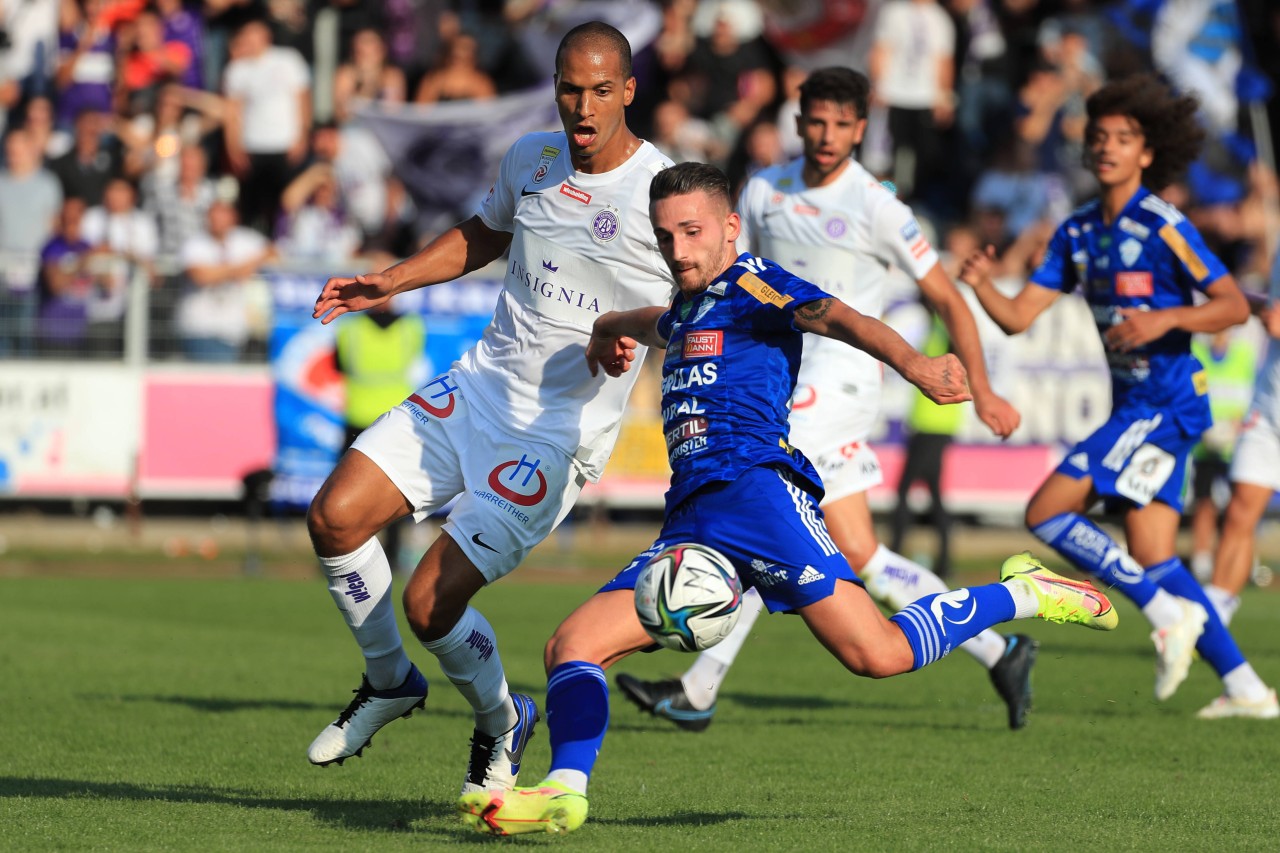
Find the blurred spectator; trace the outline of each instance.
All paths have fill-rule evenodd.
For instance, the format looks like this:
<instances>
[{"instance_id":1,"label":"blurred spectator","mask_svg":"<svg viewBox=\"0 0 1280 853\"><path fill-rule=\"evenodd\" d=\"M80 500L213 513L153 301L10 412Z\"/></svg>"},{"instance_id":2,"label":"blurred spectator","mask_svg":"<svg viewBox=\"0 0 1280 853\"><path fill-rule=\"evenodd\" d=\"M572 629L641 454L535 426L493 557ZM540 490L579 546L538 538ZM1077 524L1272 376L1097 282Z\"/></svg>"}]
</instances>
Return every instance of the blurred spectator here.
<instances>
[{"instance_id":1,"label":"blurred spectator","mask_svg":"<svg viewBox=\"0 0 1280 853\"><path fill-rule=\"evenodd\" d=\"M444 101L489 99L498 95L494 80L478 65L477 39L465 33L460 33L446 41L442 48L440 61L422 79L417 89L414 100L421 105Z\"/></svg>"},{"instance_id":2,"label":"blurred spectator","mask_svg":"<svg viewBox=\"0 0 1280 853\"><path fill-rule=\"evenodd\" d=\"M690 116L684 105L677 101L667 100L657 104L653 118L654 133L650 141L660 150L677 163L690 161L705 162L722 162L726 151L704 120Z\"/></svg>"},{"instance_id":3,"label":"blurred spectator","mask_svg":"<svg viewBox=\"0 0 1280 853\"><path fill-rule=\"evenodd\" d=\"M178 78L178 82L184 86L200 90L204 85L203 65L204 61L204 25L200 15L185 6L183 0L154 0L154 4L163 24L163 40L167 43L178 42L186 46L190 52L192 60Z\"/></svg>"},{"instance_id":4,"label":"blurred spectator","mask_svg":"<svg viewBox=\"0 0 1280 853\"><path fill-rule=\"evenodd\" d=\"M786 159L781 142L779 127L773 120L767 117L762 117L745 129L739 138L738 144L730 157L726 172L729 179L732 194L735 198L750 177L763 168L784 162Z\"/></svg>"},{"instance_id":5,"label":"blurred spectator","mask_svg":"<svg viewBox=\"0 0 1280 853\"><path fill-rule=\"evenodd\" d=\"M318 126L313 134L312 145L315 161L332 166L341 194L342 203L363 233L367 244L399 255L404 248L401 231L414 218L403 185L392 176L392 165L381 145L370 131L357 125L336 126L329 124Z\"/></svg>"},{"instance_id":6,"label":"blurred spectator","mask_svg":"<svg viewBox=\"0 0 1280 853\"><path fill-rule=\"evenodd\" d=\"M184 243L181 255L188 286L179 301L176 320L184 351L191 360L211 362L232 362L237 361L252 332L247 286L259 268L274 257L276 251L258 231L237 225L237 210L227 201L217 200L210 206L206 228Z\"/></svg>"},{"instance_id":7,"label":"blurred spectator","mask_svg":"<svg viewBox=\"0 0 1280 853\"><path fill-rule=\"evenodd\" d=\"M802 154L803 143L797 128L797 122L800 112L799 88L807 78L809 72L798 65L789 65L782 72L782 90L784 99L777 112L776 124L785 160L794 159Z\"/></svg>"},{"instance_id":8,"label":"blurred spectator","mask_svg":"<svg viewBox=\"0 0 1280 853\"><path fill-rule=\"evenodd\" d=\"M1012 120L1013 90L1010 80L1011 64L1000 18L995 11L999 0L949 0L948 5L957 22L957 104L956 123L963 149L963 169L966 186L970 185L990 153L996 138L1008 132Z\"/></svg>"},{"instance_id":9,"label":"blurred spectator","mask_svg":"<svg viewBox=\"0 0 1280 853\"><path fill-rule=\"evenodd\" d=\"M168 257L177 257L188 239L203 230L209 209L217 194L216 184L207 174L207 154L197 145L184 145L179 154L177 173L172 175L168 170L153 170L146 173L142 181L143 206L157 223L159 238L159 254Z\"/></svg>"},{"instance_id":10,"label":"blurred spectator","mask_svg":"<svg viewBox=\"0 0 1280 853\"><path fill-rule=\"evenodd\" d=\"M403 103L406 98L406 84L404 72L388 61L386 46L378 30L364 29L356 32L353 38L350 61L341 65L336 72L334 85L335 115L340 122L345 122L351 118L351 100L358 98L391 103Z\"/></svg>"},{"instance_id":11,"label":"blurred spectator","mask_svg":"<svg viewBox=\"0 0 1280 853\"><path fill-rule=\"evenodd\" d=\"M7 47L0 49L0 132L5 128L4 112L26 99L47 94L49 81L58 47L59 0L9 0L0 4L0 30L7 35Z\"/></svg>"},{"instance_id":12,"label":"blurred spectator","mask_svg":"<svg viewBox=\"0 0 1280 853\"><path fill-rule=\"evenodd\" d=\"M46 163L64 154L71 148L73 138L70 132L57 129L55 125L53 103L48 97L38 96L28 101L25 107L22 125L30 134L38 152Z\"/></svg>"},{"instance_id":13,"label":"blurred spectator","mask_svg":"<svg viewBox=\"0 0 1280 853\"><path fill-rule=\"evenodd\" d=\"M156 89L162 84L181 81L194 65L195 57L190 47L182 41L168 38L161 17L155 11L145 10L133 21L131 43L125 54L121 70L121 82L126 104L132 112L140 112L150 108L156 99Z\"/></svg>"},{"instance_id":14,"label":"blurred spectator","mask_svg":"<svg viewBox=\"0 0 1280 853\"><path fill-rule=\"evenodd\" d=\"M117 122L117 133L125 147L124 173L131 178L143 177L159 172L162 179L171 182L177 178L179 149L187 145L197 145L220 124L224 113L223 100L216 95L170 84L159 91L153 110L141 114L126 122Z\"/></svg>"},{"instance_id":15,"label":"blurred spectator","mask_svg":"<svg viewBox=\"0 0 1280 853\"><path fill-rule=\"evenodd\" d=\"M439 51L441 18L447 12L448 0L383 0L384 25L382 30L389 58L394 65L404 71L407 80L412 81L420 78Z\"/></svg>"},{"instance_id":16,"label":"blurred spectator","mask_svg":"<svg viewBox=\"0 0 1280 853\"><path fill-rule=\"evenodd\" d=\"M689 57L680 79L673 84L672 95L684 101L692 114L708 120L719 137L729 145L758 117L763 109L773 103L777 95L777 84L773 72L773 60L763 41L757 38L744 42L740 40L728 7L721 3L709 37L698 40Z\"/></svg>"},{"instance_id":17,"label":"blurred spectator","mask_svg":"<svg viewBox=\"0 0 1280 853\"><path fill-rule=\"evenodd\" d=\"M1018 93L1014 126L1017 136L1029 150L1031 159L1030 166L1052 198L1064 197L1069 200L1082 199L1096 190L1096 182L1083 166L1085 115L1084 97L1078 85L1089 86L1089 78L1075 76L1070 80L1058 66L1042 60L1034 66L1028 79Z\"/></svg>"},{"instance_id":18,"label":"blurred spectator","mask_svg":"<svg viewBox=\"0 0 1280 853\"><path fill-rule=\"evenodd\" d=\"M290 259L339 263L353 259L361 245L361 231L348 215L341 202L338 181L333 167L326 163L316 163L296 177L286 189L281 200L283 216L277 235L277 246L282 254Z\"/></svg>"},{"instance_id":19,"label":"blurred spectator","mask_svg":"<svg viewBox=\"0 0 1280 853\"><path fill-rule=\"evenodd\" d=\"M0 272L0 355L27 354L31 351L38 296L36 287L39 269L39 254L54 231L63 196L58 180L40 164L40 157L30 133L19 129L10 132L4 141L5 167L0 170Z\"/></svg>"},{"instance_id":20,"label":"blurred spectator","mask_svg":"<svg viewBox=\"0 0 1280 853\"><path fill-rule=\"evenodd\" d=\"M239 203L242 222L267 234L274 220L279 196L288 182L293 168L300 164L307 151L311 120L310 72L301 55L293 49L272 46L270 29L260 21L252 21L237 31L234 58L226 68L224 88L229 101L226 117L225 136L228 159L241 184Z\"/></svg>"},{"instance_id":21,"label":"blurred spectator","mask_svg":"<svg viewBox=\"0 0 1280 853\"><path fill-rule=\"evenodd\" d=\"M59 127L70 127L77 117L87 110L103 113L113 112L113 88L116 77L116 41L103 14L104 4L101 0L84 0L83 5L76 0L62 0L59 21L59 57L54 80L56 88L57 122Z\"/></svg>"},{"instance_id":22,"label":"blurred spectator","mask_svg":"<svg viewBox=\"0 0 1280 853\"><path fill-rule=\"evenodd\" d=\"M876 21L874 41L869 62L869 73L873 86L872 99L888 107L888 130L892 140L894 164L891 176L903 198L916 198L924 191L944 160L939 131L952 125L956 100L954 84L955 27L947 13L933 0L890 0L881 9Z\"/></svg>"},{"instance_id":23,"label":"blurred spectator","mask_svg":"<svg viewBox=\"0 0 1280 853\"><path fill-rule=\"evenodd\" d=\"M662 26L653 46L660 74L668 79L677 75L684 67L697 42L691 24L691 17L697 4L696 0L665 0L662 4Z\"/></svg>"},{"instance_id":24,"label":"blurred spectator","mask_svg":"<svg viewBox=\"0 0 1280 853\"><path fill-rule=\"evenodd\" d=\"M124 261L118 268L120 290L127 287L129 275L137 268L145 272L149 280L154 270L156 254L160 247L160 235L156 228L155 217L138 208L138 192L132 183L122 178L113 178L106 187L101 206L94 206L84 212L83 233L91 247L111 252L117 259Z\"/></svg>"},{"instance_id":25,"label":"blurred spectator","mask_svg":"<svg viewBox=\"0 0 1280 853\"><path fill-rule=\"evenodd\" d=\"M218 88L230 55L230 47L235 33L246 24L262 17L263 0L202 0L201 9L204 25L204 42L202 75L205 83L211 89Z\"/></svg>"},{"instance_id":26,"label":"blurred spectator","mask_svg":"<svg viewBox=\"0 0 1280 853\"><path fill-rule=\"evenodd\" d=\"M94 274L91 261L94 249L82 238L81 227L85 206L83 199L69 198L63 202L57 232L42 249L38 321L38 348L41 353L57 356L84 356L88 350L90 304L106 294L109 281Z\"/></svg>"},{"instance_id":27,"label":"blurred spectator","mask_svg":"<svg viewBox=\"0 0 1280 853\"><path fill-rule=\"evenodd\" d=\"M105 188L110 180L121 173L120 162L114 151L102 145L111 119L108 114L88 110L75 116L73 149L49 163L50 168L60 181L64 195L82 198L91 206L102 203Z\"/></svg>"},{"instance_id":28,"label":"blurred spectator","mask_svg":"<svg viewBox=\"0 0 1280 853\"><path fill-rule=\"evenodd\" d=\"M315 45L309 0L268 0L265 4L265 23L270 31L272 43L278 47L297 51L309 66L315 58ZM331 0L331 6L355 6L365 10L373 10L377 4L352 0Z\"/></svg>"},{"instance_id":29,"label":"blurred spectator","mask_svg":"<svg viewBox=\"0 0 1280 853\"><path fill-rule=\"evenodd\" d=\"M1071 202L1060 176L1039 171L1034 168L1030 145L1017 139L1007 137L998 144L992 165L983 173L974 188L970 202L975 211L998 211L1001 216L1002 239L994 242L998 246L1005 245L1038 221L1047 220L1060 221L1071 211ZM988 240L993 235L983 234Z\"/></svg>"}]
</instances>

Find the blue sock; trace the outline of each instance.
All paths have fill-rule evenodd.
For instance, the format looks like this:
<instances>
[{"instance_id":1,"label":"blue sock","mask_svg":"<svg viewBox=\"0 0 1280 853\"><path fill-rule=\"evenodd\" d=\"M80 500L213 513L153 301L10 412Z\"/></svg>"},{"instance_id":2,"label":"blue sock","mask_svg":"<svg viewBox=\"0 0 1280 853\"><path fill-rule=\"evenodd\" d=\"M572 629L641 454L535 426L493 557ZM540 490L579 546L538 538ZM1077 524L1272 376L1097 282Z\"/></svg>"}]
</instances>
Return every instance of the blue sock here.
<instances>
[{"instance_id":1,"label":"blue sock","mask_svg":"<svg viewBox=\"0 0 1280 853\"><path fill-rule=\"evenodd\" d=\"M1159 588L1125 550L1095 524L1077 513L1062 513L1031 529L1032 534L1051 547L1076 568L1098 578L1109 586L1118 589L1141 608L1149 603Z\"/></svg>"},{"instance_id":2,"label":"blue sock","mask_svg":"<svg viewBox=\"0 0 1280 853\"><path fill-rule=\"evenodd\" d=\"M1225 625L1221 622L1216 609L1209 600L1200 585L1177 556L1147 569L1148 577L1172 594L1201 604L1209 615L1203 632L1196 645L1197 650L1221 677L1247 661Z\"/></svg>"},{"instance_id":3,"label":"blue sock","mask_svg":"<svg viewBox=\"0 0 1280 853\"><path fill-rule=\"evenodd\" d=\"M924 596L901 610L890 619L904 632L913 652L912 672L934 662L993 625L1013 619L1015 615L1015 603L1005 584L994 583L975 587L963 587L943 593Z\"/></svg>"},{"instance_id":4,"label":"blue sock","mask_svg":"<svg viewBox=\"0 0 1280 853\"><path fill-rule=\"evenodd\" d=\"M550 770L576 770L590 776L609 724L609 697L608 686L602 667L582 661L572 661L555 667L549 675L545 708L552 753Z\"/></svg>"}]
</instances>

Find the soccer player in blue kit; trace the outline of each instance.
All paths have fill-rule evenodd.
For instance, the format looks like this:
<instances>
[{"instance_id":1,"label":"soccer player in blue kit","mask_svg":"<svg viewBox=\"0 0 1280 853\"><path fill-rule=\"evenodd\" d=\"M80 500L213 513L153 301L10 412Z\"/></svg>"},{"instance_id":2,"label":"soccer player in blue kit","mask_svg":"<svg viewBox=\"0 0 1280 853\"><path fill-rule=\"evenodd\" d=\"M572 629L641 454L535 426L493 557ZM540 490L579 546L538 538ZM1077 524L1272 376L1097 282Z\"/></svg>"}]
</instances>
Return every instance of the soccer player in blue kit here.
<instances>
[{"instance_id":1,"label":"soccer player in blue kit","mask_svg":"<svg viewBox=\"0 0 1280 853\"><path fill-rule=\"evenodd\" d=\"M585 354L590 369L616 377L628 372L638 344L665 348L662 383L664 428L673 472L663 527L655 543L562 623L546 646L547 694L545 707L552 751L550 772L539 786L464 794L457 803L465 822L483 832L500 835L573 831L587 819L587 783L608 726L609 694L603 668L653 644L635 614L633 588L642 566L665 546L688 541L711 546L730 558L746 584L758 589L769 611L798 613L821 644L855 674L881 678L920 669L996 623L1035 616L1109 631L1118 621L1108 599L1090 585L1058 577L1025 554L1005 561L1001 582L924 596L888 619L879 611L828 534L819 508L823 487L811 463L788 443L788 401L794 391L804 331L835 338L884 360L938 403L969 400L963 365L953 354L931 359L915 351L896 333L767 260L734 250L741 220L731 209L728 181L716 167L684 163L658 173L650 184L650 210L657 241L679 291L669 309L655 307L608 313L597 319Z\"/></svg>"},{"instance_id":2,"label":"soccer player in blue kit","mask_svg":"<svg viewBox=\"0 0 1280 853\"><path fill-rule=\"evenodd\" d=\"M1180 212L1152 192L1170 184L1196 156L1204 134L1195 120L1196 100L1175 95L1154 77L1140 75L1108 83L1087 100L1086 158L1101 188L1099 197L1078 209L1059 227L1029 285L1010 298L990 284L990 250L966 258L962 274L991 318L1009 335L1022 331L1061 294L1079 289L1090 305L1105 348L1112 377L1112 414L1102 426L1072 449L1030 500L1025 517L1029 530L1075 566L1117 588L1134 601L1152 623L1157 656L1155 699L1167 700L1186 677L1195 649L1223 679L1226 697L1248 707L1274 710L1277 700L1244 657L1176 550L1189 451L1212 423L1203 368L1189 351L1192 332L1214 333L1247 320L1249 304L1231 275ZM1099 499L1124 517L1127 551L1083 514ZM1195 290L1207 297L1200 305L1192 301Z\"/></svg>"}]
</instances>

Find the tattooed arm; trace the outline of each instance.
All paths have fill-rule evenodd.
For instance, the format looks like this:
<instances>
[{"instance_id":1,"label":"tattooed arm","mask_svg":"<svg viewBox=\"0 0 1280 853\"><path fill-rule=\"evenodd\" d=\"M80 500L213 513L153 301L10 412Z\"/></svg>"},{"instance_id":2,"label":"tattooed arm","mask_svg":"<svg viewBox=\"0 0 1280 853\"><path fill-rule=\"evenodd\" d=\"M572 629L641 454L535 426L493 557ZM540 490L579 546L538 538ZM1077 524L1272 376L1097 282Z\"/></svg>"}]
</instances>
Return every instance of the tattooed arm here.
<instances>
[{"instance_id":1,"label":"tattooed arm","mask_svg":"<svg viewBox=\"0 0 1280 853\"><path fill-rule=\"evenodd\" d=\"M940 403L957 403L971 400L963 365L953 353L931 359L913 349L897 332L878 320L861 314L835 298L823 298L798 307L794 312L795 325L798 329L838 340L864 351L892 367L934 401Z\"/></svg>"}]
</instances>

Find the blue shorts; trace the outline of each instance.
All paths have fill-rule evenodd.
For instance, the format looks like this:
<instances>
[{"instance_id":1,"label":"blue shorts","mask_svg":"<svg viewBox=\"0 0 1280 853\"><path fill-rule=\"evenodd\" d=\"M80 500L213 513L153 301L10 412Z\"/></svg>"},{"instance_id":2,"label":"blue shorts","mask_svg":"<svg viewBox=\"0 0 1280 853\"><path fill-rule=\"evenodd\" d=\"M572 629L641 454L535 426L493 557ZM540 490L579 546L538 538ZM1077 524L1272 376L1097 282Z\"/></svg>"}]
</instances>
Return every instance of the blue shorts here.
<instances>
[{"instance_id":1,"label":"blue shorts","mask_svg":"<svg viewBox=\"0 0 1280 853\"><path fill-rule=\"evenodd\" d=\"M743 473L734 481L711 484L689 496L666 520L656 541L599 591L634 589L639 572L652 557L668 545L693 541L716 549L731 560L746 587L755 587L770 612L792 611L831 596L837 579L862 584L828 534L817 500L781 470L757 466Z\"/></svg>"},{"instance_id":2,"label":"blue shorts","mask_svg":"<svg viewBox=\"0 0 1280 853\"><path fill-rule=\"evenodd\" d=\"M1095 491L1102 497L1109 511L1119 511L1134 506L1145 506L1156 500L1182 511L1188 468L1188 456L1200 437L1186 435L1167 412L1145 407L1129 407L1115 412L1100 428L1071 449L1055 471L1076 479L1091 476Z\"/></svg>"}]
</instances>

